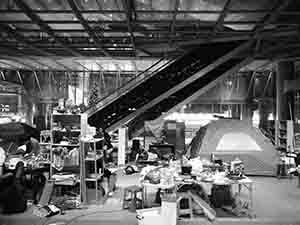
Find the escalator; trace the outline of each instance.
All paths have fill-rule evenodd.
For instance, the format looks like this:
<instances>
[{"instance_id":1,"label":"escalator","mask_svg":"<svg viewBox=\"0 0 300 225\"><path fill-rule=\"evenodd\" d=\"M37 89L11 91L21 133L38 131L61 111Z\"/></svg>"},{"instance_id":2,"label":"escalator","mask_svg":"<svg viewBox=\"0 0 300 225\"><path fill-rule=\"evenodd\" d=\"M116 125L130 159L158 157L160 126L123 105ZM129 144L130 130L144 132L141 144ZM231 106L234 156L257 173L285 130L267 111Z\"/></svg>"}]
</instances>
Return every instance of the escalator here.
<instances>
[{"instance_id":1,"label":"escalator","mask_svg":"<svg viewBox=\"0 0 300 225\"><path fill-rule=\"evenodd\" d=\"M89 124L97 127L101 126L109 130L115 129L123 124L133 123L137 123L146 119L153 118L169 109L219 77L221 75L243 61L246 57L241 57L240 53L250 48L251 42L244 43L235 41L227 43L213 43L200 46L171 62L166 66L152 74L149 78L140 83L130 90L125 90L112 101L106 101L102 99L93 110L88 113L89 117Z\"/></svg>"}]
</instances>

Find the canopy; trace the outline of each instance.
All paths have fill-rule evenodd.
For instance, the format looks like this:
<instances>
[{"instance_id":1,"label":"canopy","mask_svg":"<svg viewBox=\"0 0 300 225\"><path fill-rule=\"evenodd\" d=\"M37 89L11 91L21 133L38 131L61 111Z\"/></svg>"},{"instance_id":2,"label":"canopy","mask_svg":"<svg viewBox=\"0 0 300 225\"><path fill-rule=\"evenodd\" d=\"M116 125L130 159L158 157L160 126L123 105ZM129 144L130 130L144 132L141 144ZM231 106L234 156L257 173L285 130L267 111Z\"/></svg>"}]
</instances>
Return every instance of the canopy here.
<instances>
[{"instance_id":1,"label":"canopy","mask_svg":"<svg viewBox=\"0 0 300 225\"><path fill-rule=\"evenodd\" d=\"M14 141L23 140L32 137L39 139L40 132L37 129L30 126L24 123L16 122L12 122L10 123L0 124L0 138L5 140L6 141Z\"/></svg>"}]
</instances>

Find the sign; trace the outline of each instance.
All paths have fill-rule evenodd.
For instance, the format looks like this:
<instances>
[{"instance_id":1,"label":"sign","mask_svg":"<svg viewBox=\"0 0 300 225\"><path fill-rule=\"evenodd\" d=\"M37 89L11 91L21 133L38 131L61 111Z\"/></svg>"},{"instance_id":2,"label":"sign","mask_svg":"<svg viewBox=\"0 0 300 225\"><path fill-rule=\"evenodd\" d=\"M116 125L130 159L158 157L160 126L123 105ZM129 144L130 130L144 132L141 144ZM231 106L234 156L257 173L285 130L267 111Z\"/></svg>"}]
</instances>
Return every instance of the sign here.
<instances>
[{"instance_id":1,"label":"sign","mask_svg":"<svg viewBox=\"0 0 300 225\"><path fill-rule=\"evenodd\" d=\"M17 113L18 109L18 95L9 95L1 94L0 97L0 113Z\"/></svg>"}]
</instances>

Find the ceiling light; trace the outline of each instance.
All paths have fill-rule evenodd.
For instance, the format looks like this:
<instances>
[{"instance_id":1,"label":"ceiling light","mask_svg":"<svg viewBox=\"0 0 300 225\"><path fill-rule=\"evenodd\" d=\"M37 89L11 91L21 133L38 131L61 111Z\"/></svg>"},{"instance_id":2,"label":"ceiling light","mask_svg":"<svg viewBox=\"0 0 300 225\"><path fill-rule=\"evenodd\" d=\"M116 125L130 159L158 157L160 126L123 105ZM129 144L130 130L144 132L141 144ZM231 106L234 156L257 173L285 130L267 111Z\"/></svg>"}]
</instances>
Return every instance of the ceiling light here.
<instances>
[{"instance_id":1,"label":"ceiling light","mask_svg":"<svg viewBox=\"0 0 300 225\"><path fill-rule=\"evenodd\" d=\"M85 3L88 3L88 0L84 0Z\"/></svg>"}]
</instances>

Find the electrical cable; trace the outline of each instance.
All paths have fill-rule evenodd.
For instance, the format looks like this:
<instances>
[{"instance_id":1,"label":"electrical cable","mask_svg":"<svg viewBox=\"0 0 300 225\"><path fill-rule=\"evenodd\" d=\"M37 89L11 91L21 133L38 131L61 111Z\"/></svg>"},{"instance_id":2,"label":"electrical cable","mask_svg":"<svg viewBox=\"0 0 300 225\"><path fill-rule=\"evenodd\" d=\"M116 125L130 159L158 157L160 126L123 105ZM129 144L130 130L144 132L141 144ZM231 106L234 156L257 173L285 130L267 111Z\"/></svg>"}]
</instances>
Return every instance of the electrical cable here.
<instances>
[{"instance_id":1,"label":"electrical cable","mask_svg":"<svg viewBox=\"0 0 300 225\"><path fill-rule=\"evenodd\" d=\"M92 215L95 215L99 213L100 214L105 213L103 214L110 213L121 212L124 210L110 210L108 211L96 211L92 212L79 215L73 218L68 221L64 222L64 224L62 225L70 225L74 222L81 218ZM38 225L46 225L46 223L50 221L49 220L48 218L44 223L40 224L35 224ZM53 225L56 223L54 222L53 222Z\"/></svg>"}]
</instances>

